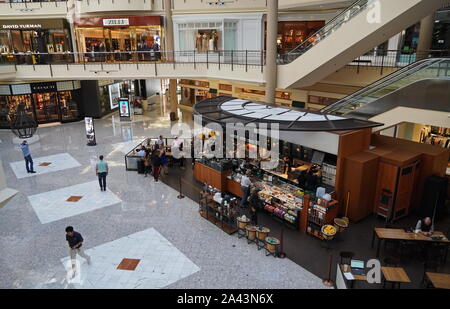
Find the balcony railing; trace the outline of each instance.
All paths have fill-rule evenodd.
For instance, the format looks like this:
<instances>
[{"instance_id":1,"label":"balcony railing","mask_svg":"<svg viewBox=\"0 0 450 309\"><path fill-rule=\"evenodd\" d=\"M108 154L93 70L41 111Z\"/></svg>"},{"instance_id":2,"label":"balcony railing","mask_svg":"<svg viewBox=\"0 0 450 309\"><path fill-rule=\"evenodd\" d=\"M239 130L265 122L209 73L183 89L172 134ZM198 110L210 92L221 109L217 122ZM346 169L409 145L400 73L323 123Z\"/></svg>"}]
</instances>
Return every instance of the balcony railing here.
<instances>
[{"instance_id":1,"label":"balcony railing","mask_svg":"<svg viewBox=\"0 0 450 309\"><path fill-rule=\"evenodd\" d=\"M221 64L235 66L260 66L262 72L265 65L265 52L261 51L247 50L243 51L233 50L229 51L205 52L200 53L196 51L137 51L115 52L92 52L76 53L72 52L50 53L33 53L29 52L19 53L8 53L0 54L0 64L7 65L37 65L60 64L110 64L133 63L170 63L174 65L187 63L195 65L198 64L219 64L219 69ZM357 72L366 67L374 67L379 68L382 75L385 68L402 68L421 59L441 57L450 57L450 50L433 50L420 52L412 51L408 52L395 50L378 50L371 53L359 57L350 63L349 66L356 68Z\"/></svg>"}]
</instances>

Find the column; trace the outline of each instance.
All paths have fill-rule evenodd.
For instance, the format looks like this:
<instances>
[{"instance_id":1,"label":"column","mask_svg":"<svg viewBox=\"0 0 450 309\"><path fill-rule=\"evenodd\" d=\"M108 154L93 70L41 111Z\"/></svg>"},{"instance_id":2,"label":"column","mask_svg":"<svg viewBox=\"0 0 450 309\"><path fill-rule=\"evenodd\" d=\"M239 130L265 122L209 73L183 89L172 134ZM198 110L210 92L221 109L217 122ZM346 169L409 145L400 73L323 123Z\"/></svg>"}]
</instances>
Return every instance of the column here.
<instances>
[{"instance_id":1,"label":"column","mask_svg":"<svg viewBox=\"0 0 450 309\"><path fill-rule=\"evenodd\" d=\"M433 34L435 19L435 15L434 13L422 19L420 25L419 39L418 43L417 52L417 60L428 58L426 57L429 56L425 52L430 50L432 45Z\"/></svg>"},{"instance_id":2,"label":"column","mask_svg":"<svg viewBox=\"0 0 450 309\"><path fill-rule=\"evenodd\" d=\"M265 68L266 90L265 88L266 94L265 99L266 103L271 104L275 104L275 98L277 83L277 41L276 43L278 32L278 0L271 0L267 2L267 27L266 50L266 64Z\"/></svg>"},{"instance_id":3,"label":"column","mask_svg":"<svg viewBox=\"0 0 450 309\"><path fill-rule=\"evenodd\" d=\"M165 51L170 52L168 53L166 55L166 59L170 62L174 60L173 58L173 54L171 52L174 51L174 31L172 15L172 1L170 0L164 0L165 18Z\"/></svg>"},{"instance_id":4,"label":"column","mask_svg":"<svg viewBox=\"0 0 450 309\"><path fill-rule=\"evenodd\" d=\"M178 114L178 104L177 85L177 79L170 79L169 84L169 94L168 98L170 106L170 109L171 113L174 113L174 117L173 120L177 120L179 119Z\"/></svg>"},{"instance_id":5,"label":"column","mask_svg":"<svg viewBox=\"0 0 450 309\"><path fill-rule=\"evenodd\" d=\"M166 42L165 49L168 53L166 55L166 59L170 62L174 61L173 54L172 52L175 50L174 43L174 31L172 15L172 0L164 0L165 20L165 37L166 35L165 42ZM178 108L177 85L177 79L170 79L169 86L169 96L168 96L171 113L174 113L174 120L178 120Z\"/></svg>"}]
</instances>

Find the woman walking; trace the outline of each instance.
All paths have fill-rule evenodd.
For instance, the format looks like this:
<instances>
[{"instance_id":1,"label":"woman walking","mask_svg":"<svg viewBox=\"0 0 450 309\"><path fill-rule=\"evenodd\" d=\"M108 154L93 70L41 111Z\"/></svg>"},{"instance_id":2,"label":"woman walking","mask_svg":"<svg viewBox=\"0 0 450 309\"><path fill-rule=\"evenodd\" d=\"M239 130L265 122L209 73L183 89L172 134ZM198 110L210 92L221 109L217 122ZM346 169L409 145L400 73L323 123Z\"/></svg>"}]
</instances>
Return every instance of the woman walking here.
<instances>
[{"instance_id":1,"label":"woman walking","mask_svg":"<svg viewBox=\"0 0 450 309\"><path fill-rule=\"evenodd\" d=\"M152 154L151 161L152 161L153 169L153 175L156 183L157 181L158 183L161 167L161 155L159 150L157 149L155 149Z\"/></svg>"}]
</instances>

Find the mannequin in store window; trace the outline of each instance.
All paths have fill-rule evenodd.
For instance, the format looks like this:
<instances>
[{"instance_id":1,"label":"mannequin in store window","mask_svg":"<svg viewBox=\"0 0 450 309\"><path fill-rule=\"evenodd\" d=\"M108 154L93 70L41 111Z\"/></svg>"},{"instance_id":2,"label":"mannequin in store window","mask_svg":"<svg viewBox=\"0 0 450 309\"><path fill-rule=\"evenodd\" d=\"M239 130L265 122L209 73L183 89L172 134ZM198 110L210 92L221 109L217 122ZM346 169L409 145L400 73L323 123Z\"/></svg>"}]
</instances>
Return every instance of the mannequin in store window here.
<instances>
[{"instance_id":1,"label":"mannequin in store window","mask_svg":"<svg viewBox=\"0 0 450 309\"><path fill-rule=\"evenodd\" d=\"M202 37L202 52L206 52L208 50L209 42L209 35L206 33L204 33Z\"/></svg>"},{"instance_id":2,"label":"mannequin in store window","mask_svg":"<svg viewBox=\"0 0 450 309\"><path fill-rule=\"evenodd\" d=\"M202 50L202 34L198 33L196 37L196 48L197 52L201 52Z\"/></svg>"},{"instance_id":3,"label":"mannequin in store window","mask_svg":"<svg viewBox=\"0 0 450 309\"><path fill-rule=\"evenodd\" d=\"M217 32L215 32L213 37L214 39L214 51L218 52L216 51L218 51L218 46L219 36Z\"/></svg>"}]
</instances>

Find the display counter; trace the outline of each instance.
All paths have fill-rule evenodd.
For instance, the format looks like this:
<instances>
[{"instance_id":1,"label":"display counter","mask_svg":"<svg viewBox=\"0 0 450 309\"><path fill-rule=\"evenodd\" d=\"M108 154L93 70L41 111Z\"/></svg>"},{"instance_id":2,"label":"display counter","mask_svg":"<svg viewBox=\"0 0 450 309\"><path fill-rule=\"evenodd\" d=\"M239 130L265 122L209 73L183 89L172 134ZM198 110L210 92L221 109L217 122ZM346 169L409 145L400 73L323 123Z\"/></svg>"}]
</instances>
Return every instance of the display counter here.
<instances>
[{"instance_id":1,"label":"display counter","mask_svg":"<svg viewBox=\"0 0 450 309\"><path fill-rule=\"evenodd\" d=\"M209 165L205 159L201 161L196 161L194 167L194 177L197 181L208 184L217 189L223 192L227 190L227 177L231 172L231 170L226 170L226 167L218 163L211 164L210 162Z\"/></svg>"}]
</instances>

